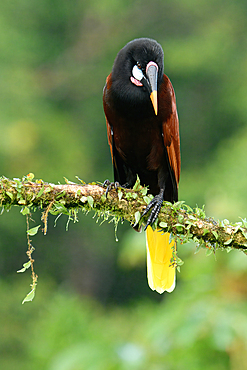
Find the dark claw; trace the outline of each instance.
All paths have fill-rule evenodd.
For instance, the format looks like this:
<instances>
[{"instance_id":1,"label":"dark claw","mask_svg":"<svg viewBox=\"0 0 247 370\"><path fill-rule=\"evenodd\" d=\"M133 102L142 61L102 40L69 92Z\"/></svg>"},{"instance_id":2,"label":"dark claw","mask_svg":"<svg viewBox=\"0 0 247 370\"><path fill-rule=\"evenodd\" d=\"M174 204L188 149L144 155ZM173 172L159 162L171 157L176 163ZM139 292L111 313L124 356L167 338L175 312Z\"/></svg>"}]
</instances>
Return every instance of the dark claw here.
<instances>
[{"instance_id":1,"label":"dark claw","mask_svg":"<svg viewBox=\"0 0 247 370\"><path fill-rule=\"evenodd\" d=\"M161 208L163 201L163 191L162 191L152 199L150 203L148 204L141 217L145 216L148 212L152 209L152 210L149 216L145 227L144 230L146 230L149 225L151 226L155 221L157 218Z\"/></svg>"},{"instance_id":2,"label":"dark claw","mask_svg":"<svg viewBox=\"0 0 247 370\"><path fill-rule=\"evenodd\" d=\"M106 188L105 196L107 197L109 191L114 188L115 189L117 190L120 186L119 182L111 182L107 179L106 179L103 184L103 187L107 187Z\"/></svg>"}]
</instances>

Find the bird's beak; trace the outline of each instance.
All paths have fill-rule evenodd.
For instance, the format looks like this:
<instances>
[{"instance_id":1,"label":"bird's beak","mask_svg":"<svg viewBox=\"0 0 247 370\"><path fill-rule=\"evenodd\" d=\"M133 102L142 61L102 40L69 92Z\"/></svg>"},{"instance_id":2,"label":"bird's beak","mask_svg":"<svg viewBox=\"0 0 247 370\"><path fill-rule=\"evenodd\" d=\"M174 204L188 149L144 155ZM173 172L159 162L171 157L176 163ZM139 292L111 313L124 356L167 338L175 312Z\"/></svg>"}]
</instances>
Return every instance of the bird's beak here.
<instances>
[{"instance_id":1,"label":"bird's beak","mask_svg":"<svg viewBox=\"0 0 247 370\"><path fill-rule=\"evenodd\" d=\"M157 89L158 69L158 68L157 64L151 61L152 62L149 62L146 68L146 75L150 85L149 89L150 94L150 98L156 115L158 114L158 108Z\"/></svg>"}]
</instances>

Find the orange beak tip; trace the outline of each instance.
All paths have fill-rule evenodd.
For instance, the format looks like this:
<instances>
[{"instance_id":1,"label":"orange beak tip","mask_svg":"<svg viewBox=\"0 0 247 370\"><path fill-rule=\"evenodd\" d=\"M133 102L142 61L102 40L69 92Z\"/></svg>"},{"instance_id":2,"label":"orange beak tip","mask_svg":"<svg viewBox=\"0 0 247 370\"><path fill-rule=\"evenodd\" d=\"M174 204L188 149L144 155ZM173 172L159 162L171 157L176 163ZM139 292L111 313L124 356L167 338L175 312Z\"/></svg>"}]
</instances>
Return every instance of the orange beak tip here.
<instances>
[{"instance_id":1,"label":"orange beak tip","mask_svg":"<svg viewBox=\"0 0 247 370\"><path fill-rule=\"evenodd\" d=\"M155 90L154 89L150 95L150 98L152 102L152 103L155 113L156 116L158 113L158 108L157 95L157 91Z\"/></svg>"}]
</instances>

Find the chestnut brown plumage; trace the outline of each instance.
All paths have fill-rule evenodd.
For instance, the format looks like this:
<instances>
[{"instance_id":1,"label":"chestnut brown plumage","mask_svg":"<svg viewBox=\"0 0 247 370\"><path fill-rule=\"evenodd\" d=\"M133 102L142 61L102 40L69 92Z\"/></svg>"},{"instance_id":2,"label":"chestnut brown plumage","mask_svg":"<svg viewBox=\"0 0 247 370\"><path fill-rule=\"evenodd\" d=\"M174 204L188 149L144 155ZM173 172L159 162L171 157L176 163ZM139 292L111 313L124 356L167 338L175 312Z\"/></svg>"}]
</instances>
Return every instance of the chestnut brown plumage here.
<instances>
[{"instance_id":1,"label":"chestnut brown plumage","mask_svg":"<svg viewBox=\"0 0 247 370\"><path fill-rule=\"evenodd\" d=\"M130 42L120 50L114 62L112 71L107 78L103 96L103 105L106 118L107 132L114 171L114 180L124 186L133 187L138 174L142 185L148 186L150 193L154 195L153 199L145 209L144 214L150 213L145 230L147 227L148 275L148 280L151 288L161 293L165 290L172 291L175 285L175 267L169 263L175 246L173 242L169 244L169 237L157 230L153 233L151 226L158 216L163 200L174 202L178 200L178 185L180 174L180 151L179 126L174 89L169 79L163 72L163 51L160 45L154 40L146 38L140 38Z\"/></svg>"}]
</instances>

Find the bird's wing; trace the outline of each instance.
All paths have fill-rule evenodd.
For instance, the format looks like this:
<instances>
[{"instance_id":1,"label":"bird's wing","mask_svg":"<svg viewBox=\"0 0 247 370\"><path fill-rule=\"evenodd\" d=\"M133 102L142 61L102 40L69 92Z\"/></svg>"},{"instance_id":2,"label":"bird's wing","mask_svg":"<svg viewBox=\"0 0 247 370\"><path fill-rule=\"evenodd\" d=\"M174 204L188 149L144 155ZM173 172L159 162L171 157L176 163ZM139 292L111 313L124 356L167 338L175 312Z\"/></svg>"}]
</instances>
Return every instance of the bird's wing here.
<instances>
[{"instance_id":1,"label":"bird's wing","mask_svg":"<svg viewBox=\"0 0 247 370\"><path fill-rule=\"evenodd\" d=\"M114 141L114 135L113 128L109 120L110 112L110 108L108 104L108 99L107 94L111 86L112 81L111 80L111 74L107 77L106 82L103 94L103 105L105 114L107 131L108 143L110 147L111 156L113 165L114 173L114 181L118 182L122 185L126 183L126 175L125 166L123 162L123 160L120 156L116 148Z\"/></svg>"},{"instance_id":2,"label":"bird's wing","mask_svg":"<svg viewBox=\"0 0 247 370\"><path fill-rule=\"evenodd\" d=\"M108 143L110 147L111 155L113 161L113 147L112 149L113 144L113 140L112 129L108 121L107 116L107 99L106 94L107 96L107 91L110 87L111 83L111 74L107 77L105 86L103 92L103 105L105 114L107 131Z\"/></svg>"},{"instance_id":3,"label":"bird's wing","mask_svg":"<svg viewBox=\"0 0 247 370\"><path fill-rule=\"evenodd\" d=\"M167 150L168 157L170 165L174 173L177 187L178 186L180 175L180 168L181 164L180 155L180 147L179 128L179 124L176 103L175 93L171 82L168 77L164 74L164 80L168 80L166 82L167 89L170 91L172 111L170 115L166 121L162 125L164 144Z\"/></svg>"}]
</instances>

